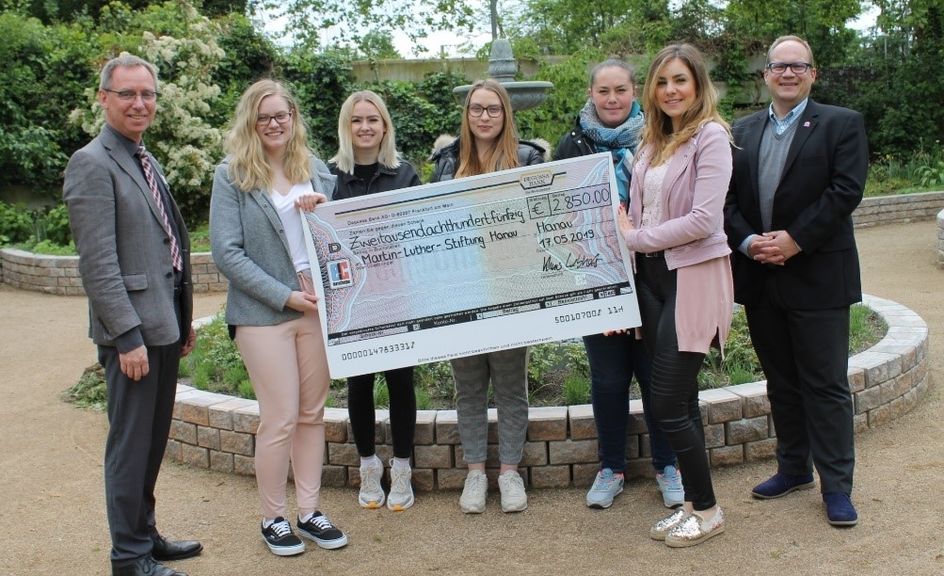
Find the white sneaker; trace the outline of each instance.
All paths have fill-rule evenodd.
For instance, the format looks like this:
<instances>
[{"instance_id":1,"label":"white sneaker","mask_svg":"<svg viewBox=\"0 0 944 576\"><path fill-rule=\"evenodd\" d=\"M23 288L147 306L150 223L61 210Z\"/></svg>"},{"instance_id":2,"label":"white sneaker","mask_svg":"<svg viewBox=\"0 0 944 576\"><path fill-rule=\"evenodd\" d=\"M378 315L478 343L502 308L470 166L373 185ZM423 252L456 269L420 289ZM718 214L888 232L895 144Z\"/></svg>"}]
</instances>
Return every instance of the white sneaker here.
<instances>
[{"instance_id":1,"label":"white sneaker","mask_svg":"<svg viewBox=\"0 0 944 576\"><path fill-rule=\"evenodd\" d=\"M375 509L379 508L384 504L385 496L381 484L381 479L383 472L383 465L379 458L374 456L373 461L368 464L360 466L360 480L359 503L361 507L369 509Z\"/></svg>"},{"instance_id":2,"label":"white sneaker","mask_svg":"<svg viewBox=\"0 0 944 576\"><path fill-rule=\"evenodd\" d=\"M459 501L460 508L465 514L474 513L476 514L484 512L485 506L488 482L485 473L479 470L470 470L465 481L464 488Z\"/></svg>"},{"instance_id":3,"label":"white sneaker","mask_svg":"<svg viewBox=\"0 0 944 576\"><path fill-rule=\"evenodd\" d=\"M527 509L527 497L524 486L524 482L518 472L510 470L499 475L498 482L501 494L501 504L503 512L519 512Z\"/></svg>"},{"instance_id":4,"label":"white sneaker","mask_svg":"<svg viewBox=\"0 0 944 576\"><path fill-rule=\"evenodd\" d=\"M414 504L414 495L411 484L412 471L410 467L405 466L401 468L396 467L393 460L391 460L390 474L391 484L389 495L387 501L387 507L393 511L403 511L410 507Z\"/></svg>"}]
</instances>

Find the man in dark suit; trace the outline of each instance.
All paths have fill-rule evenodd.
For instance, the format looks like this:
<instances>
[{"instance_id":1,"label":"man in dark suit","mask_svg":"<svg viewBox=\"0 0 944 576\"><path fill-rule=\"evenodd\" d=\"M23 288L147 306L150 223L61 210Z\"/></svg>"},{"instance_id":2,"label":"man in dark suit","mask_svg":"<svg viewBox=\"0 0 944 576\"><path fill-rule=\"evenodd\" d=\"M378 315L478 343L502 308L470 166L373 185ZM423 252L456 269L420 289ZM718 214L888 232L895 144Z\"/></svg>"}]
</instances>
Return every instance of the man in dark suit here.
<instances>
[{"instance_id":1,"label":"man in dark suit","mask_svg":"<svg viewBox=\"0 0 944 576\"><path fill-rule=\"evenodd\" d=\"M106 504L112 543L111 558L113 576L173 576L183 574L157 563L199 555L203 545L195 541L170 541L162 537L156 528L154 489L167 441L176 390L179 358L189 353L194 342L188 232L156 160L142 149L141 137L154 118L158 94L156 67L140 58L124 53L103 66L97 99L104 111L106 122L98 136L72 156L65 173L64 195L79 256L79 267L90 308L90 336L98 347L99 360L107 375L109 428L104 465Z\"/></svg>"},{"instance_id":2,"label":"man in dark suit","mask_svg":"<svg viewBox=\"0 0 944 576\"><path fill-rule=\"evenodd\" d=\"M776 498L813 485L813 464L819 474L828 521L837 526L855 525L858 516L851 499L854 463L853 404L847 380L850 305L861 300L860 274L851 215L862 198L868 165L867 142L862 115L847 109L819 104L808 97L816 74L810 45L796 36L784 36L774 41L768 53L764 77L773 101L769 107L734 124L734 169L725 209L726 230L732 251L736 301L744 305L752 340L767 378L768 395L777 436L778 473L752 490L755 498Z\"/></svg>"}]
</instances>

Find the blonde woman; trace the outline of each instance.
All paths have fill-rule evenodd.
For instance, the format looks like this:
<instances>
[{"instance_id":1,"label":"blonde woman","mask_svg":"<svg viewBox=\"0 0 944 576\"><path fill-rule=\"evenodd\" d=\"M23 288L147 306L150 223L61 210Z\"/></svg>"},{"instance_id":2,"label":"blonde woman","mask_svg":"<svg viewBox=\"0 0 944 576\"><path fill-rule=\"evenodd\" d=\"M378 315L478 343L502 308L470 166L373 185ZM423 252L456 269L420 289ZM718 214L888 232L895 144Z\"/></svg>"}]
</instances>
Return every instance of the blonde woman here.
<instances>
[{"instance_id":1,"label":"blonde woman","mask_svg":"<svg viewBox=\"0 0 944 576\"><path fill-rule=\"evenodd\" d=\"M248 371L259 404L260 421L256 436L255 470L262 511L261 534L271 552L282 557L303 553L306 544L296 536L287 514L286 487L290 462L292 467L298 508L295 525L299 533L327 550L346 546L348 538L319 511L323 453L325 444L323 414L330 381L299 211L313 209L334 187L334 177L308 147L306 128L295 100L285 86L271 79L253 83L242 95L225 142L227 157L216 169L210 207L211 244L214 261L229 281L226 318Z\"/></svg>"},{"instance_id":2,"label":"blonde woman","mask_svg":"<svg viewBox=\"0 0 944 576\"><path fill-rule=\"evenodd\" d=\"M527 371L527 347L461 358L451 361L456 387L456 400L459 428L464 457L469 470L460 499L460 507L464 513L480 513L484 511L488 484L485 472L487 441L487 415L489 382L493 386L498 415L500 472L498 482L501 494L501 504L503 512L517 512L527 508L527 497L518 467L523 451L528 422ZM508 93L500 83L490 79L474 82L465 101L459 138L435 154L433 158L435 164L432 182L477 175L542 162L543 151L540 147L518 139Z\"/></svg>"},{"instance_id":3,"label":"blonde woman","mask_svg":"<svg viewBox=\"0 0 944 576\"><path fill-rule=\"evenodd\" d=\"M384 465L375 452L375 410L373 393L375 374L371 373L348 378L348 410L351 427L360 458L360 487L358 501L361 507L372 509L382 506L385 500L389 509L396 511L406 510L414 504L410 465L416 421L416 402L413 379L413 366L385 371L384 376L390 399L390 422L393 439L393 457L390 463L390 493L386 499L381 484ZM394 127L385 103L379 95L369 90L352 93L342 105L338 122L339 150L329 162L330 171L338 177L333 199L343 199L419 185L420 181L413 167L400 158L396 148Z\"/></svg>"},{"instance_id":4,"label":"blonde woman","mask_svg":"<svg viewBox=\"0 0 944 576\"><path fill-rule=\"evenodd\" d=\"M636 254L637 286L644 342L653 359L650 393L653 420L666 436L680 463L685 504L650 529L650 536L674 548L696 545L724 531L724 516L715 499L699 416L697 376L711 344L722 346L728 335L733 309L733 289L728 247L723 227L723 207L732 169L730 128L717 111L718 96L710 80L702 55L689 44L672 44L658 53L650 66L642 99L647 115L641 145L635 161L630 186L630 218L620 210L620 227L628 247Z\"/></svg>"}]
</instances>

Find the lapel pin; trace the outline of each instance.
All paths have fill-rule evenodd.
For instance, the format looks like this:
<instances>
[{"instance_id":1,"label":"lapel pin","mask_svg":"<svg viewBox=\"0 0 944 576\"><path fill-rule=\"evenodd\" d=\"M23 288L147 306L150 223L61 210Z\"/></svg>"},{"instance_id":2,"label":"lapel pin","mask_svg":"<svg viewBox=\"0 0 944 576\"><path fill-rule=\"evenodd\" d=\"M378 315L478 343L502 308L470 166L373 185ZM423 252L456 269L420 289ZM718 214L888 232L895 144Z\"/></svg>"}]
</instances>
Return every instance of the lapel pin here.
<instances>
[{"instance_id":1,"label":"lapel pin","mask_svg":"<svg viewBox=\"0 0 944 576\"><path fill-rule=\"evenodd\" d=\"M809 121L805 121L803 125L804 128L808 128L810 127L810 123Z\"/></svg>"}]
</instances>

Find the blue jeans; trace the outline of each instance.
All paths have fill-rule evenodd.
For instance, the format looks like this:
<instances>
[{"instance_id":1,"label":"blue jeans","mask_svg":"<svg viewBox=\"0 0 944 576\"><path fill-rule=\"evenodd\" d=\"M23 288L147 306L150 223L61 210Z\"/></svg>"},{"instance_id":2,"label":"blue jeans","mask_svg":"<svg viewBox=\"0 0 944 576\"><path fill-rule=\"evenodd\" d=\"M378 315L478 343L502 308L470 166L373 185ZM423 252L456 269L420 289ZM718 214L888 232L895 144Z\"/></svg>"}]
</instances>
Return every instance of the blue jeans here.
<instances>
[{"instance_id":1,"label":"blue jeans","mask_svg":"<svg viewBox=\"0 0 944 576\"><path fill-rule=\"evenodd\" d=\"M616 472L624 472L626 467L626 453L628 418L629 390L634 374L640 385L645 420L647 425L653 466L660 473L667 465L675 465L676 458L664 433L652 421L650 408L651 360L642 341L636 341L632 334L619 334L608 336L597 334L583 337L591 372L591 393L595 422L597 427L601 468L609 468Z\"/></svg>"}]
</instances>

